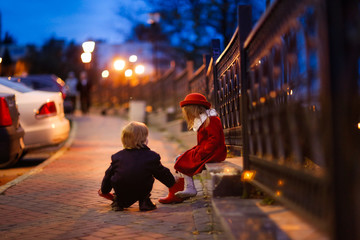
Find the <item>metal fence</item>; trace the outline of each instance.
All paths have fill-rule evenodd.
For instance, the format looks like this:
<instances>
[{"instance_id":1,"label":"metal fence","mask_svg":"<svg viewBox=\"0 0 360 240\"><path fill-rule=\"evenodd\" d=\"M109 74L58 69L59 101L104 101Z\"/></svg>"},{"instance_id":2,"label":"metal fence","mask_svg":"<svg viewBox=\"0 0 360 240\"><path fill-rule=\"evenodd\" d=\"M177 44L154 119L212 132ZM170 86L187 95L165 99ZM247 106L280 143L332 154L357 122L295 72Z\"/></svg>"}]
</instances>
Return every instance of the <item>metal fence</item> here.
<instances>
[{"instance_id":1,"label":"metal fence","mask_svg":"<svg viewBox=\"0 0 360 240\"><path fill-rule=\"evenodd\" d=\"M172 109L173 119L182 117L178 103L190 92L202 92L216 108L222 121L227 147L234 154L244 156L244 169L257 171L252 184L272 196L297 212L334 239L360 239L360 82L360 2L353 0L301 0L295 1L279 0L272 3L255 27L251 27L251 8L247 6L239 6L238 27L226 49L221 52L218 41L213 41L213 56L205 62L194 74L190 67L177 74L176 67L157 80L143 87L144 98L154 111Z\"/></svg>"},{"instance_id":2,"label":"metal fence","mask_svg":"<svg viewBox=\"0 0 360 240\"><path fill-rule=\"evenodd\" d=\"M276 1L248 35L251 18L251 8L243 6L239 8L239 26L228 46L217 60L214 67L216 102L223 124L228 146L232 149L243 151L245 169L254 170L256 174L252 184L289 206L335 239L355 239L359 236L359 210L360 206L359 189L359 128L360 117L359 108L359 34L359 2L351 1L331 1L310 0L306 1ZM333 20L340 18L344 20L340 25ZM352 13L350 17L344 13Z\"/></svg>"}]
</instances>

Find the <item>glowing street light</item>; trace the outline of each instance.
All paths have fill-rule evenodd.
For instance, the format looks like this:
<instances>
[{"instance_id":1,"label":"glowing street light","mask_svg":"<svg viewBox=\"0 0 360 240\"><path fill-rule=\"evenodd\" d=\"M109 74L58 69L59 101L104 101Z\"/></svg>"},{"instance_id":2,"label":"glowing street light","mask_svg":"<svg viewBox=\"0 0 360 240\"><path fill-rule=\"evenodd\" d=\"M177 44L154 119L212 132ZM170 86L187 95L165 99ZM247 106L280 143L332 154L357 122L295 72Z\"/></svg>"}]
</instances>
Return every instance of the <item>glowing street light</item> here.
<instances>
[{"instance_id":1,"label":"glowing street light","mask_svg":"<svg viewBox=\"0 0 360 240\"><path fill-rule=\"evenodd\" d=\"M109 76L109 71L108 70L104 70L103 72L102 70L102 77L104 78L108 78Z\"/></svg>"},{"instance_id":2,"label":"glowing street light","mask_svg":"<svg viewBox=\"0 0 360 240\"><path fill-rule=\"evenodd\" d=\"M85 52L81 54L81 59L83 63L90 63L92 58L91 53L89 52Z\"/></svg>"},{"instance_id":3,"label":"glowing street light","mask_svg":"<svg viewBox=\"0 0 360 240\"><path fill-rule=\"evenodd\" d=\"M133 63L137 61L137 56L136 55L132 55L129 57L129 61Z\"/></svg>"},{"instance_id":4,"label":"glowing street light","mask_svg":"<svg viewBox=\"0 0 360 240\"><path fill-rule=\"evenodd\" d=\"M145 67L142 65L137 65L135 68L135 73L140 75L144 73L145 71Z\"/></svg>"},{"instance_id":5,"label":"glowing street light","mask_svg":"<svg viewBox=\"0 0 360 240\"><path fill-rule=\"evenodd\" d=\"M133 73L132 69L127 69L125 72L125 76L127 77L131 77Z\"/></svg>"},{"instance_id":6,"label":"glowing street light","mask_svg":"<svg viewBox=\"0 0 360 240\"><path fill-rule=\"evenodd\" d=\"M83 43L82 46L84 52L86 53L90 53L94 51L95 46L95 42L93 41L87 41Z\"/></svg>"},{"instance_id":7,"label":"glowing street light","mask_svg":"<svg viewBox=\"0 0 360 240\"><path fill-rule=\"evenodd\" d=\"M118 70L119 71L124 69L125 65L125 61L120 59L116 60L115 59L114 66L115 70Z\"/></svg>"}]
</instances>

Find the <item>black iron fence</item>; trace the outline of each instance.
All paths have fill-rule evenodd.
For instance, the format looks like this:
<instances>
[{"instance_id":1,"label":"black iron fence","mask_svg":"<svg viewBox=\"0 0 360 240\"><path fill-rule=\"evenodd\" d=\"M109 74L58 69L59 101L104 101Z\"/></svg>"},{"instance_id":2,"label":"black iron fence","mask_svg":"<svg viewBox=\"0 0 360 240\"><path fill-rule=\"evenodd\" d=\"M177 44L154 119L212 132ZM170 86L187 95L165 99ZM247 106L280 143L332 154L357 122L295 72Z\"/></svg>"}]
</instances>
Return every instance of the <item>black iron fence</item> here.
<instances>
[{"instance_id":1,"label":"black iron fence","mask_svg":"<svg viewBox=\"0 0 360 240\"><path fill-rule=\"evenodd\" d=\"M243 156L245 169L256 171L255 179L251 183L299 213L334 239L360 239L360 58L360 2L353 0L301 0L295 1L275 0L254 28L251 24L251 9L247 6L239 6L238 27L226 49L221 52L218 41L213 40L213 57L204 59L204 65L194 72L191 66L179 72L174 67L156 81L147 83L143 88L142 98L151 106L154 112L171 110L172 117L167 120L182 118L178 103L190 92L202 92L216 108L221 117L228 149L234 154Z\"/></svg>"},{"instance_id":2,"label":"black iron fence","mask_svg":"<svg viewBox=\"0 0 360 240\"><path fill-rule=\"evenodd\" d=\"M216 103L220 113L227 138L227 143L230 148L240 148L243 153L245 169L256 171L255 179L251 183L292 208L335 239L359 239L360 211L359 159L360 127L359 88L360 4L355 1L309 1L276 1L248 35L251 9L247 7L239 7L239 25L232 40L217 60L214 69L215 75ZM340 23L333 19L341 19Z\"/></svg>"}]
</instances>

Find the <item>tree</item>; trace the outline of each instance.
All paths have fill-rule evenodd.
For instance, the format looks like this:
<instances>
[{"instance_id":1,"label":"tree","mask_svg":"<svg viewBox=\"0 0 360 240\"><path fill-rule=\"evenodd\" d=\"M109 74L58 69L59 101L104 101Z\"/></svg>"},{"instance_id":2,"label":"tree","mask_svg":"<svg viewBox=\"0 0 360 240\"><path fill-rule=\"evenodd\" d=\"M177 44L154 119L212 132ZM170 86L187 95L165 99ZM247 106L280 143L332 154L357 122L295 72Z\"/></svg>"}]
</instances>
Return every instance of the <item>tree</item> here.
<instances>
[{"instance_id":1,"label":"tree","mask_svg":"<svg viewBox=\"0 0 360 240\"><path fill-rule=\"evenodd\" d=\"M211 39L217 38L221 39L223 46L226 46L230 40L237 26L237 6L240 4L250 4L253 8L253 23L258 19L265 8L265 1L261 0L173 0L163 1L157 0L148 0L149 6L155 6L153 10L161 15L161 21L158 23L161 28L163 34L166 35L172 47L176 49L178 54L188 60L195 60L195 63L202 64L202 55L210 53L211 43ZM137 30L145 30L144 26L137 25Z\"/></svg>"}]
</instances>

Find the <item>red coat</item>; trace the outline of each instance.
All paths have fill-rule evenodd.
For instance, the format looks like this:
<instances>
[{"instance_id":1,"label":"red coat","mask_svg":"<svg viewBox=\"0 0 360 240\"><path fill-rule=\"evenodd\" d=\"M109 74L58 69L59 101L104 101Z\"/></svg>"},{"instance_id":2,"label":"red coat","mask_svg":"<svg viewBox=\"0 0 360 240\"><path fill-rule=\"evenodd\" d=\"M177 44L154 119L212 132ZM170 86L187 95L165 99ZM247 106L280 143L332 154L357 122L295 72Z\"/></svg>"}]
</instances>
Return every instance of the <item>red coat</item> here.
<instances>
[{"instance_id":1,"label":"red coat","mask_svg":"<svg viewBox=\"0 0 360 240\"><path fill-rule=\"evenodd\" d=\"M197 135L197 145L194 147L186 151L185 153L178 157L177 161L175 164L174 168L178 171L186 175L191 176L201 172L203 170L205 163L212 162L220 162L225 160L227 154L223 130L220 118L216 116L210 117L210 121L209 125L205 129L204 124L198 129Z\"/></svg>"}]
</instances>

